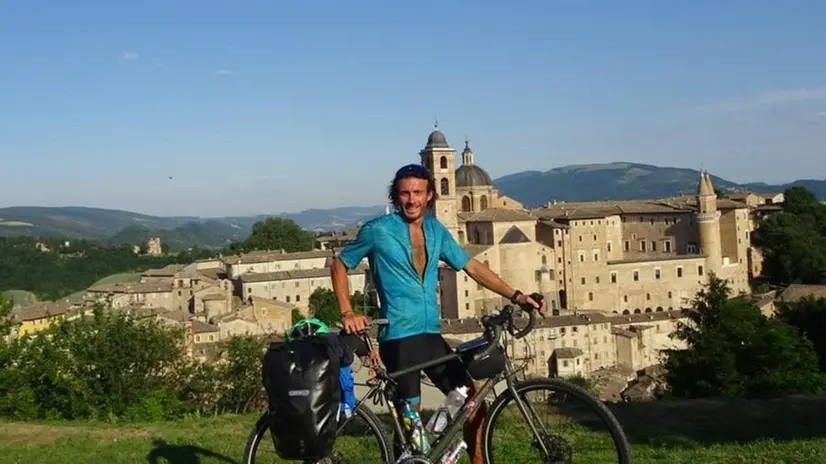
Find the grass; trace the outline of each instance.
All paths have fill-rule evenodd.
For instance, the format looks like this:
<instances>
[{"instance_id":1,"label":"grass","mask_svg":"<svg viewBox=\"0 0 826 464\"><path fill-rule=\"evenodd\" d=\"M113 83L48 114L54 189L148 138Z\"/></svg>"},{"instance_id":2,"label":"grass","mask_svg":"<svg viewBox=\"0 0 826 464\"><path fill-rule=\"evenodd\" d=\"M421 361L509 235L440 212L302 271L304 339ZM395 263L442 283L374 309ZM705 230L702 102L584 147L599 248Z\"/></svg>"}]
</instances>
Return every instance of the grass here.
<instances>
[{"instance_id":1,"label":"grass","mask_svg":"<svg viewBox=\"0 0 826 464\"><path fill-rule=\"evenodd\" d=\"M702 400L625 404L612 406L624 427L632 446L632 456L635 463L803 463L826 462L826 398L808 398L794 397L780 400L750 401ZM164 423L117 425L102 423L46 423L0 422L0 463L35 462L45 464L78 461L88 464L113 462L185 464L240 463L247 434L257 418L257 414L186 419ZM574 462L604 462L606 455L590 449L594 433L581 428L567 437L574 446ZM515 427L497 427L494 432L503 434L494 443L495 448L507 450L508 462L519 462L520 448L524 443ZM375 447L363 438L346 437L336 444L336 448L345 448L350 451ZM272 446L268 436L264 443L266 462L279 462L270 451Z\"/></svg>"},{"instance_id":2,"label":"grass","mask_svg":"<svg viewBox=\"0 0 826 464\"><path fill-rule=\"evenodd\" d=\"M13 300L15 306L26 306L34 303L38 301L38 300L35 294L31 292L23 290L8 290L2 293L9 297Z\"/></svg>"},{"instance_id":3,"label":"grass","mask_svg":"<svg viewBox=\"0 0 826 464\"><path fill-rule=\"evenodd\" d=\"M99 280L89 287L101 284L122 283L134 283L139 281L142 275L141 271L136 273L119 273L110 275ZM64 298L72 300L82 299L86 294L86 290L81 290Z\"/></svg>"}]
</instances>

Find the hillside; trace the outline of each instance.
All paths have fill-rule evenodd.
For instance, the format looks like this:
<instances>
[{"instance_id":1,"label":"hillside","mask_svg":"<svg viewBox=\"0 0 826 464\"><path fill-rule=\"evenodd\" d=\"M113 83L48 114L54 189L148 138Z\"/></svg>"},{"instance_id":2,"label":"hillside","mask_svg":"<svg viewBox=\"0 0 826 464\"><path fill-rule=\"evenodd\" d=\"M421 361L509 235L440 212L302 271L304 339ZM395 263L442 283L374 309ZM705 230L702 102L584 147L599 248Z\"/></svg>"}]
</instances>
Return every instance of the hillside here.
<instances>
[{"instance_id":1,"label":"hillside","mask_svg":"<svg viewBox=\"0 0 826 464\"><path fill-rule=\"evenodd\" d=\"M357 226L369 219L383 213L385 206L378 205L364 207L356 206L326 209L310 209L298 212L267 215L218 217L212 218L188 217L162 217L117 210L81 207L22 207L0 208L0 236L12 235L80 237L102 240L112 243L144 243L148 237L158 236L173 250L194 247L218 247L246 238L255 223L270 217L282 217L292 219L305 229L315 231L341 230ZM621 162L564 166L544 172L526 171L501 177L493 181L500 192L517 200L529 207L538 207L552 200L567 201L591 201L598 200L655 198L695 193L699 174L698 170ZM749 190L759 192L780 192L793 185L803 185L813 191L818 198L826 200L826 180L798 180L788 184L774 185L758 182L740 184L712 175L715 187L728 190Z\"/></svg>"},{"instance_id":2,"label":"hillside","mask_svg":"<svg viewBox=\"0 0 826 464\"><path fill-rule=\"evenodd\" d=\"M556 168L545 172L535 171L526 171L497 178L494 183L500 192L517 200L529 207L538 207L552 200L567 201L627 200L632 199L655 198L696 193L699 171L691 169L648 165L622 162L616 163L573 165ZM799 180L788 184L774 185L759 182L740 184L712 175L711 177L715 187L728 190L747 190L759 192L781 192L793 185L803 185L810 189L821 199L826 199L826 180Z\"/></svg>"},{"instance_id":3,"label":"hillside","mask_svg":"<svg viewBox=\"0 0 826 464\"><path fill-rule=\"evenodd\" d=\"M726 463L807 463L826 462L826 429L822 420L824 398L796 398L774 400L730 400L665 401L609 405L623 425L629 440L634 463L675 463L679 462ZM0 421L0 445L3 449L4 462L62 463L76 461L88 464L117 462L180 463L240 463L247 435L259 415L247 414L186 419L173 422L140 424L107 424L103 422L70 423L66 422L34 423ZM557 424L556 432L573 445L573 462L607 462L609 445L603 428L598 436L586 430L575 431L566 426L562 431ZM360 452L368 454L376 453L376 445L359 430L359 438L347 436L336 442L335 449L344 451L349 458ZM284 462L275 458L268 435L256 457L258 462ZM516 438L507 445L513 463L520 463L521 446ZM493 436L510 431L497 426ZM519 432L523 434L527 426L520 424ZM503 417L516 417L517 412Z\"/></svg>"},{"instance_id":4,"label":"hillside","mask_svg":"<svg viewBox=\"0 0 826 464\"><path fill-rule=\"evenodd\" d=\"M158 236L173 250L185 249L193 246L208 247L220 247L232 242L242 240L249 235L254 224L269 217L282 217L292 219L305 229L316 231L341 230L356 226L384 212L384 206L356 206L327 209L311 209L294 213L282 213L270 215L218 217L214 218L184 217L162 217L117 210L81 207L20 207L0 208L0 236L45 236L102 240L108 243L126 243L135 244L144 243L150 237Z\"/></svg>"}]
</instances>

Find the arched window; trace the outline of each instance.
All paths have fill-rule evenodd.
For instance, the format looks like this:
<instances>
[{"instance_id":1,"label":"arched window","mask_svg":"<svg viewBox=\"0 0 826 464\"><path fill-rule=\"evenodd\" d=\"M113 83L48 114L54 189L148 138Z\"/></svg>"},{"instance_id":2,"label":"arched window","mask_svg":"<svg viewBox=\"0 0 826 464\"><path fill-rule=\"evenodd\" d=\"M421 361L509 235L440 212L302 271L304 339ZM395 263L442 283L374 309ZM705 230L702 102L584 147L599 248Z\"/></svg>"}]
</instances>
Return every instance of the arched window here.
<instances>
[{"instance_id":1,"label":"arched window","mask_svg":"<svg viewBox=\"0 0 826 464\"><path fill-rule=\"evenodd\" d=\"M659 306L656 308L656 312L661 312L663 311L663 307Z\"/></svg>"},{"instance_id":2,"label":"arched window","mask_svg":"<svg viewBox=\"0 0 826 464\"><path fill-rule=\"evenodd\" d=\"M650 313L652 312L652 308L648 307L646 308L645 309L645 313Z\"/></svg>"},{"instance_id":3,"label":"arched window","mask_svg":"<svg viewBox=\"0 0 826 464\"><path fill-rule=\"evenodd\" d=\"M447 169L448 167L448 161L446 156L442 156L440 159L440 168L443 169Z\"/></svg>"},{"instance_id":4,"label":"arched window","mask_svg":"<svg viewBox=\"0 0 826 464\"><path fill-rule=\"evenodd\" d=\"M488 201L486 196L484 195L483 194L480 198L480 210L482 210L482 211L488 208Z\"/></svg>"},{"instance_id":5,"label":"arched window","mask_svg":"<svg viewBox=\"0 0 826 464\"><path fill-rule=\"evenodd\" d=\"M637 307L634 311L634 314L640 314L641 312L642 311L638 308Z\"/></svg>"},{"instance_id":6,"label":"arched window","mask_svg":"<svg viewBox=\"0 0 826 464\"><path fill-rule=\"evenodd\" d=\"M471 207L471 202L469 197L465 196L462 199L461 207L463 212L469 212L472 210Z\"/></svg>"},{"instance_id":7,"label":"arched window","mask_svg":"<svg viewBox=\"0 0 826 464\"><path fill-rule=\"evenodd\" d=\"M627 310L623 310L622 313L624 315L630 315L630 311L626 309Z\"/></svg>"},{"instance_id":8,"label":"arched window","mask_svg":"<svg viewBox=\"0 0 826 464\"><path fill-rule=\"evenodd\" d=\"M446 178L442 178L440 183L441 185L441 195L449 195L449 183L447 179Z\"/></svg>"}]
</instances>

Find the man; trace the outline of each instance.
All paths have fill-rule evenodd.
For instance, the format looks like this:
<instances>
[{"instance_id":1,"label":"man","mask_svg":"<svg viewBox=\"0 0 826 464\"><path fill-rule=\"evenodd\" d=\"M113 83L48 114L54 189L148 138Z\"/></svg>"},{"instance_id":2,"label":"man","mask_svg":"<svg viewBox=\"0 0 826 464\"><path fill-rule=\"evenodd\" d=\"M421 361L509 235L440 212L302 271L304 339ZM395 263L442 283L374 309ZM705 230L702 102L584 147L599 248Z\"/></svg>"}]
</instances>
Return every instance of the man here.
<instances>
[{"instance_id":1,"label":"man","mask_svg":"<svg viewBox=\"0 0 826 464\"><path fill-rule=\"evenodd\" d=\"M545 304L540 305L528 296L512 288L484 264L470 257L456 242L446 227L430 214L436 199L436 186L434 178L424 166L412 164L399 169L389 188L389 198L396 209L395 213L378 217L363 225L354 240L341 251L332 264L332 281L345 329L349 334L366 328L367 318L355 313L351 306L347 270L356 267L366 256L378 292L381 316L388 319L388 325L378 330L379 354L388 371L392 372L445 355L451 350L440 334L440 309L437 299L438 267L440 259L457 271L463 270L480 284L519 305L532 305L541 312L545 312ZM445 394L462 385L469 386L471 396L476 390L463 365L458 361L424 370L433 383ZM472 463L482 463L481 432L485 412L481 407L465 427L465 439ZM414 372L398 380L397 399L405 400L420 411L420 372Z\"/></svg>"}]
</instances>

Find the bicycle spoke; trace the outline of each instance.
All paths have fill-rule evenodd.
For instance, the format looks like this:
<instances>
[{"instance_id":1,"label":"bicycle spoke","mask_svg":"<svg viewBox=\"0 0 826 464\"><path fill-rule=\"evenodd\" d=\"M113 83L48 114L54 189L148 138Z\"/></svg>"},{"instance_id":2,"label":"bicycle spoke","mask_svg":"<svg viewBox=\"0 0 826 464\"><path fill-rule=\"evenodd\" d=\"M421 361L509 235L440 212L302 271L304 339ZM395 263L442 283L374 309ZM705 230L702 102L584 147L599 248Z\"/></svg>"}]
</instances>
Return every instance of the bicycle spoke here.
<instances>
[{"instance_id":1,"label":"bicycle spoke","mask_svg":"<svg viewBox=\"0 0 826 464\"><path fill-rule=\"evenodd\" d=\"M501 407L492 424L489 437L492 463L613 463L622 462L612 435L613 432L592 407L581 399L560 391L555 391L540 385L539 387L520 392L520 397L531 406L525 409L534 410L531 419L537 419L536 427L539 435L535 434L512 397ZM549 456L542 452L543 448L548 450Z\"/></svg>"}]
</instances>

